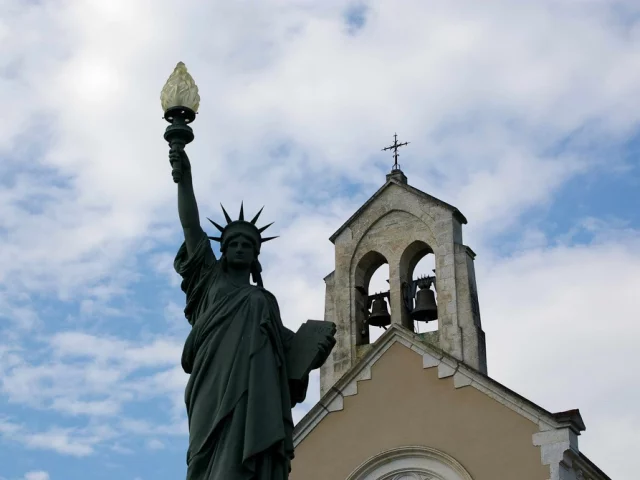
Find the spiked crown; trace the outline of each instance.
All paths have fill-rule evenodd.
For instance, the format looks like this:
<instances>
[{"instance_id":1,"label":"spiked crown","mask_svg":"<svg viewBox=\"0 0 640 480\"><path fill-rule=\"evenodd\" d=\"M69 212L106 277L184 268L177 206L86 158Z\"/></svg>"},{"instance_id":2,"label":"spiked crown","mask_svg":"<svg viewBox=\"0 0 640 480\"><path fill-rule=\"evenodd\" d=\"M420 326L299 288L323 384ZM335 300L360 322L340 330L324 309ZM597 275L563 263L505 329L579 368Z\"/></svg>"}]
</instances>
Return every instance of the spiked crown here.
<instances>
[{"instance_id":1,"label":"spiked crown","mask_svg":"<svg viewBox=\"0 0 640 480\"><path fill-rule=\"evenodd\" d=\"M243 202L241 205L238 220L233 221L221 203L221 206L227 225L223 227L209 218L206 218L221 232L219 237L214 237L210 236L207 238L221 243L221 247L223 251L226 249L226 243L232 238L240 234L248 237L253 241L259 254L261 244L276 238L278 236L266 237L262 237L261 234L274 223L273 222L260 228L255 225L264 207L254 216L252 220L246 221L244 217Z\"/></svg>"}]
</instances>

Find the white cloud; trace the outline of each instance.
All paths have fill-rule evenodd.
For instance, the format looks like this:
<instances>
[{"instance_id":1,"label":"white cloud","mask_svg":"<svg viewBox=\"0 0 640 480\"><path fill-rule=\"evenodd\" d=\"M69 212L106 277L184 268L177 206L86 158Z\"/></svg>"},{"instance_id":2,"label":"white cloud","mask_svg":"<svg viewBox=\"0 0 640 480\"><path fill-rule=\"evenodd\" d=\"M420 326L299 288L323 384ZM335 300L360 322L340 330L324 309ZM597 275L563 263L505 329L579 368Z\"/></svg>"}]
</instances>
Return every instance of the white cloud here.
<instances>
[{"instance_id":1,"label":"white cloud","mask_svg":"<svg viewBox=\"0 0 640 480\"><path fill-rule=\"evenodd\" d=\"M51 451L75 457L85 457L94 453L94 446L113 438L117 434L109 426L96 426L84 428L70 428L52 427L47 430L39 431L33 431L21 424L6 420L0 420L0 435L5 441L19 443L30 449Z\"/></svg>"},{"instance_id":2,"label":"white cloud","mask_svg":"<svg viewBox=\"0 0 640 480\"><path fill-rule=\"evenodd\" d=\"M146 445L148 449L153 450L161 450L165 448L165 446L163 442L155 438L151 438L153 439L148 440Z\"/></svg>"},{"instance_id":3,"label":"white cloud","mask_svg":"<svg viewBox=\"0 0 640 480\"><path fill-rule=\"evenodd\" d=\"M3 372L0 390L11 404L18 404L45 412L55 412L61 415L66 425L73 418L74 428L53 427L49 430L7 420L0 424L0 433L5 439L20 443L30 448L52 450L65 455L78 456L92 455L99 448L133 431L139 435L185 435L186 427L183 393L188 378L180 368L181 345L170 338L153 340L144 346L106 337L101 338L80 332L61 332L49 340L51 355L40 363L29 360L26 352L15 351L10 355L0 355L0 372ZM171 402L171 407L156 425L135 429L127 411L127 406L161 401L166 398ZM120 453L131 451L117 442L110 449Z\"/></svg>"},{"instance_id":4,"label":"white cloud","mask_svg":"<svg viewBox=\"0 0 640 480\"><path fill-rule=\"evenodd\" d=\"M50 480L50 477L48 472L44 471L33 471L26 473L24 477L24 480Z\"/></svg>"},{"instance_id":5,"label":"white cloud","mask_svg":"<svg viewBox=\"0 0 640 480\"><path fill-rule=\"evenodd\" d=\"M126 447L117 442L112 445L111 445L110 449L115 452L124 455L131 455L137 452L134 449Z\"/></svg>"},{"instance_id":6,"label":"white cloud","mask_svg":"<svg viewBox=\"0 0 640 480\"><path fill-rule=\"evenodd\" d=\"M48 432L42 432L29 434L24 438L24 442L28 447L36 449L52 450L62 454L83 457L93 453L93 447L90 441L86 442L74 439L71 431L67 430L59 430L55 429Z\"/></svg>"}]
</instances>

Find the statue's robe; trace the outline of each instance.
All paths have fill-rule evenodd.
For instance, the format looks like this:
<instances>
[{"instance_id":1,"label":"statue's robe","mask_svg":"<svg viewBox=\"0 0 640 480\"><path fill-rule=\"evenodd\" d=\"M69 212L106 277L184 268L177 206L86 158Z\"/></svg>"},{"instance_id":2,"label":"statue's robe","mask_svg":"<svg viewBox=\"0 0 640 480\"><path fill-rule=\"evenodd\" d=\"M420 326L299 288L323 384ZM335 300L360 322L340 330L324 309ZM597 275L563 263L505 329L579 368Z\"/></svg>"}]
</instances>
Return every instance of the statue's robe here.
<instances>
[{"instance_id":1,"label":"statue's robe","mask_svg":"<svg viewBox=\"0 0 640 480\"><path fill-rule=\"evenodd\" d=\"M182 364L184 371L190 375L185 394L189 426L189 446L187 456L187 480L287 480L293 453L291 406L305 398L308 379L290 389L286 369L287 348L294 334L283 326L275 297L264 289L254 285L235 285L213 253L209 240L204 233L196 249L189 257L184 242L178 252L174 264L176 271L183 277L182 288L187 298L185 314L192 326L183 351Z\"/></svg>"}]
</instances>

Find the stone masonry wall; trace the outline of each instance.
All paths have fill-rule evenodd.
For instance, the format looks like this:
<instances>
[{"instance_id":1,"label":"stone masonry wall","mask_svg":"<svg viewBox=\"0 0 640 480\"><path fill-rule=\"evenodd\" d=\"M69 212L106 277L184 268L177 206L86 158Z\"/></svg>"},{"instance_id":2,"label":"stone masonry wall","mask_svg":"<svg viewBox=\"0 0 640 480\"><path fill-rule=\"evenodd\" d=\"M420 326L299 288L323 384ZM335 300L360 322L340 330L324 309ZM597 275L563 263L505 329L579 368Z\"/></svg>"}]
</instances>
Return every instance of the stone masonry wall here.
<instances>
[{"instance_id":1,"label":"stone masonry wall","mask_svg":"<svg viewBox=\"0 0 640 480\"><path fill-rule=\"evenodd\" d=\"M321 394L325 393L345 373L357 362L357 318L356 285L367 289L368 285L357 285L358 275L372 256L367 254L373 251L383 255L389 265L389 272L391 321L411 328L411 321L403 306L402 282L409 280L412 272L407 271L406 253L417 244L429 248L435 254L437 282L440 348L464 361L463 336L482 330L466 328L475 325L470 290L470 277L475 288L474 274L467 263L467 248L462 243L462 227L451 208L425 195L418 195L392 180L386 187L335 239L335 271L325 280L327 290L325 312L325 319L333 321L337 324L337 344L321 372ZM477 368L481 361L469 357L470 366ZM465 343L473 347L474 339L468 337ZM476 345L474 349L476 357L479 350Z\"/></svg>"}]
</instances>

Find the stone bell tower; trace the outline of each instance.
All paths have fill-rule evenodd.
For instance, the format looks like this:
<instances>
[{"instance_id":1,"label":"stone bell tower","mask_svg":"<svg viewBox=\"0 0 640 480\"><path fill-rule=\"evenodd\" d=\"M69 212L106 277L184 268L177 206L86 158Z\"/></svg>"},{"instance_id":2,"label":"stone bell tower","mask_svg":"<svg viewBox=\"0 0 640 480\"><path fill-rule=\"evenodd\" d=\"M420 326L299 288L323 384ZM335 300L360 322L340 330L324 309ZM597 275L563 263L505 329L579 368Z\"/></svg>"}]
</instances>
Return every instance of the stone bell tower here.
<instances>
[{"instance_id":1,"label":"stone bell tower","mask_svg":"<svg viewBox=\"0 0 640 480\"><path fill-rule=\"evenodd\" d=\"M462 225L468 223L460 210L407 184L407 178L396 164L381 188L329 238L335 244L335 270L326 277L325 320L332 321L337 325L337 343L331 355L320 371L321 395L323 395L371 348L367 325L369 301L368 292L369 281L376 269L387 262L389 266L389 290L390 322L414 331L414 322L407 304L407 286L411 284L415 266L427 253L435 256L435 272L437 299L438 331L423 335L423 340L431 343L482 373L487 374L485 336L481 326L474 267L474 252L462 242Z\"/></svg>"}]
</instances>

